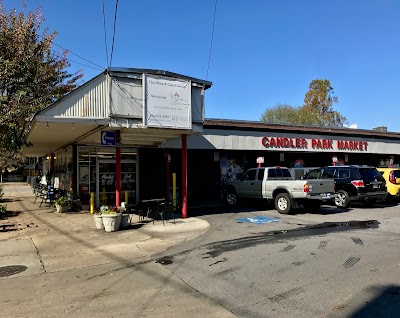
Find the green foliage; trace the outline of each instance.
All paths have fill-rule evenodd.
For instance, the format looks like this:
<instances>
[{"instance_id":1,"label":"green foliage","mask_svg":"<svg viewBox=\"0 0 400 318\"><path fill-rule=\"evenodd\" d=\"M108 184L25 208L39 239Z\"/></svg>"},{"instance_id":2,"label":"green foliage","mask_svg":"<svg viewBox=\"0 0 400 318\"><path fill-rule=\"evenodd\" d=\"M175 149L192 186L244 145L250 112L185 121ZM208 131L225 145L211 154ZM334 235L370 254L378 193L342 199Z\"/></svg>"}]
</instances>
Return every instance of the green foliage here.
<instances>
[{"instance_id":1,"label":"green foliage","mask_svg":"<svg viewBox=\"0 0 400 318\"><path fill-rule=\"evenodd\" d=\"M78 80L83 76L80 72L71 75L64 69L70 65L66 57L69 51L63 51L55 53L52 50L52 44L58 32L48 33L47 29L42 30L43 18L39 7L36 12L18 13L16 9L7 12L1 0L0 1L0 132L2 136L0 143L0 148L6 151L17 151L27 145L26 138L30 128L30 119L36 113L74 89ZM22 1L23 9L26 1Z\"/></svg>"},{"instance_id":2,"label":"green foliage","mask_svg":"<svg viewBox=\"0 0 400 318\"><path fill-rule=\"evenodd\" d=\"M116 214L121 213L126 210L125 209L121 207L117 207L113 206L114 207L110 207L103 205L102 205L98 211L95 211L96 214Z\"/></svg>"},{"instance_id":3,"label":"green foliage","mask_svg":"<svg viewBox=\"0 0 400 318\"><path fill-rule=\"evenodd\" d=\"M65 206L69 205L69 201L68 197L64 196L57 198L54 203L55 206Z\"/></svg>"},{"instance_id":4,"label":"green foliage","mask_svg":"<svg viewBox=\"0 0 400 318\"><path fill-rule=\"evenodd\" d=\"M326 127L342 127L348 123L346 118L332 108L333 103L338 103L338 98L334 96L334 92L329 80L323 79L312 80L309 86L309 90L306 92L304 100L304 108L306 112L314 114L314 120L316 125Z\"/></svg>"},{"instance_id":5,"label":"green foliage","mask_svg":"<svg viewBox=\"0 0 400 318\"><path fill-rule=\"evenodd\" d=\"M338 98L332 94L334 94L333 89L330 84L329 80L313 80L309 86L309 91L306 92L303 106L297 107L279 104L272 108L266 109L261 118L261 120L265 122L286 124L309 125L324 127L342 127L347 124L347 119L338 112L332 109L333 103L338 103Z\"/></svg>"},{"instance_id":6,"label":"green foliage","mask_svg":"<svg viewBox=\"0 0 400 318\"><path fill-rule=\"evenodd\" d=\"M269 109L266 109L261 118L262 121L273 123L292 124L299 124L300 122L300 113L299 108L293 107L289 105L283 104L279 104L273 108Z\"/></svg>"}]
</instances>

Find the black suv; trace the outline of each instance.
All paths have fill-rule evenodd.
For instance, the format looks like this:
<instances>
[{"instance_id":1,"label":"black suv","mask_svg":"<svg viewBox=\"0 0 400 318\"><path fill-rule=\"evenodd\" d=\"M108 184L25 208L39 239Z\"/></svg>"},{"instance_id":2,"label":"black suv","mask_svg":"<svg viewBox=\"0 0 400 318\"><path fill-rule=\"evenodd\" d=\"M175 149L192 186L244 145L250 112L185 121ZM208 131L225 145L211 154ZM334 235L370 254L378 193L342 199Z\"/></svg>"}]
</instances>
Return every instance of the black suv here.
<instances>
[{"instance_id":1,"label":"black suv","mask_svg":"<svg viewBox=\"0 0 400 318\"><path fill-rule=\"evenodd\" d=\"M345 165L341 166L327 166L309 171L304 177L304 179L333 178L335 182L336 196L334 200L336 206L342 208L347 208L352 201L357 201L370 206L379 200L380 201L386 200L387 192L386 181L375 167L371 166Z\"/></svg>"}]
</instances>

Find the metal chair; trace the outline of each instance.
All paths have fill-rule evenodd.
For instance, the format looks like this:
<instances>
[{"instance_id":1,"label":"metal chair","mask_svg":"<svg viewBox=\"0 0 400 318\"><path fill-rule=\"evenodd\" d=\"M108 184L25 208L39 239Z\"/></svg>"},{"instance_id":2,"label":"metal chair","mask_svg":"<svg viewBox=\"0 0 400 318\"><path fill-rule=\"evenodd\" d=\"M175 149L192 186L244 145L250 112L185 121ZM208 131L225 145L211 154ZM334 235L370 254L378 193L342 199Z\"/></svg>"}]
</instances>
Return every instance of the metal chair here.
<instances>
[{"instance_id":1,"label":"metal chair","mask_svg":"<svg viewBox=\"0 0 400 318\"><path fill-rule=\"evenodd\" d=\"M164 221L166 216L171 215L175 224L176 224L175 215L174 217L174 212L179 210L180 208L177 200L174 200L172 201L160 203L160 207L158 211L156 211L160 216L163 222L164 227L165 226L165 222Z\"/></svg>"},{"instance_id":2,"label":"metal chair","mask_svg":"<svg viewBox=\"0 0 400 318\"><path fill-rule=\"evenodd\" d=\"M42 184L37 184L33 189L33 193L35 197L34 202L35 204L36 202L38 197L40 197L44 196L46 191L46 187Z\"/></svg>"},{"instance_id":3,"label":"metal chair","mask_svg":"<svg viewBox=\"0 0 400 318\"><path fill-rule=\"evenodd\" d=\"M43 203L49 202L49 208L50 208L52 203L54 203L55 197L55 190L53 186L48 186L47 189L46 193L42 196L42 200L39 206L40 208Z\"/></svg>"}]
</instances>

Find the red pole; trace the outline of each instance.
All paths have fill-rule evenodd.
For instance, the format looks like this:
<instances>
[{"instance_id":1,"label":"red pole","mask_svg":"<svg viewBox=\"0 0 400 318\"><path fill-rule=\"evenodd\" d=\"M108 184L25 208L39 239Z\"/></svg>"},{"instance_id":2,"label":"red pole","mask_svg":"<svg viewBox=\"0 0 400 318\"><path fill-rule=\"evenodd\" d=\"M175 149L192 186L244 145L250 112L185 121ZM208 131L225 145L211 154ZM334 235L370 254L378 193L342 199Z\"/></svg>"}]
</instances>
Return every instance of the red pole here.
<instances>
[{"instance_id":1,"label":"red pole","mask_svg":"<svg viewBox=\"0 0 400 318\"><path fill-rule=\"evenodd\" d=\"M170 163L171 159L169 150L168 149L165 151L166 163L166 201L169 201L170 185Z\"/></svg>"},{"instance_id":2,"label":"red pole","mask_svg":"<svg viewBox=\"0 0 400 318\"><path fill-rule=\"evenodd\" d=\"M120 130L116 131L116 155L115 153L116 161L116 183L115 181L116 187L116 205L117 207L121 205L120 203L121 183L121 154L120 135Z\"/></svg>"},{"instance_id":3,"label":"red pole","mask_svg":"<svg viewBox=\"0 0 400 318\"><path fill-rule=\"evenodd\" d=\"M183 133L182 138L182 186L181 184L182 190L182 218L187 218L187 135Z\"/></svg>"}]
</instances>

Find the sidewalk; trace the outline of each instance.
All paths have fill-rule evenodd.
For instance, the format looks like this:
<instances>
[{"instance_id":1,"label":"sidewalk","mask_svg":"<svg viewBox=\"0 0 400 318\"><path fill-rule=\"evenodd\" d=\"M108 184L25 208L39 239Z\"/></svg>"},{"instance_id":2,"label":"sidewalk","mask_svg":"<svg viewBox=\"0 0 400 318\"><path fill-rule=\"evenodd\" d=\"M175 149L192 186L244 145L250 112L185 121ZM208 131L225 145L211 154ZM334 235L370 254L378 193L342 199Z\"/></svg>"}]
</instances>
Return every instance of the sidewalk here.
<instances>
[{"instance_id":1,"label":"sidewalk","mask_svg":"<svg viewBox=\"0 0 400 318\"><path fill-rule=\"evenodd\" d=\"M5 197L8 210L19 214L6 220L0 220L0 224L14 221L17 231L0 232L0 275L2 266L19 265L28 267L25 271L6 277L0 277L0 287L3 295L0 301L0 308L5 307L6 317L45 317L43 310L51 317L71 317L71 301L73 309L73 317L93 317L99 314L103 317L234 317L230 312L197 292L191 289L162 266L150 258L152 254L164 251L170 247L203 234L209 230L209 223L199 218L177 219L175 224L169 220L164 224L160 221L140 224L134 215L132 228L110 233L95 228L93 216L86 212L74 213L58 213L47 205L39 209L39 201L35 204L31 188L23 183L9 183L4 186ZM87 310L86 302L97 305L100 291L107 294L111 292L107 305L99 303L97 309ZM39 283L47 287L41 291L58 300L46 305L40 295L35 295ZM20 307L21 301L23 305L16 315L13 310ZM130 295L127 300L123 295ZM104 289L104 281L108 287ZM113 312L106 312L111 308Z\"/></svg>"}]
</instances>

